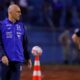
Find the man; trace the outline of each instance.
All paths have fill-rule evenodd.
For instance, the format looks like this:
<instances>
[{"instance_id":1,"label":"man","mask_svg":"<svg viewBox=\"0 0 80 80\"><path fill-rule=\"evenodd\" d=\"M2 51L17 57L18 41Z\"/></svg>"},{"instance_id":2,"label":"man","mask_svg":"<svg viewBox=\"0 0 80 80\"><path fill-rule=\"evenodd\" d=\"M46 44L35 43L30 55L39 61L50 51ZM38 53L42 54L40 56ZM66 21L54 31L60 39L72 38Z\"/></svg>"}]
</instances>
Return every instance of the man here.
<instances>
[{"instance_id":1,"label":"man","mask_svg":"<svg viewBox=\"0 0 80 80\"><path fill-rule=\"evenodd\" d=\"M77 55L76 60L80 65L80 29L77 28L72 36L72 39L75 45L75 50L77 54L75 55Z\"/></svg>"},{"instance_id":2,"label":"man","mask_svg":"<svg viewBox=\"0 0 80 80\"><path fill-rule=\"evenodd\" d=\"M2 60L2 80L20 80L20 69L21 65L24 61L24 56L25 58L24 53L28 54L27 55L28 62L29 64L29 68L31 68L32 64L29 54L25 53L27 52L27 40L25 32L25 29L23 24L20 20L21 15L21 11L18 5L14 4L13 4L9 6L8 11L8 18L3 21L2 23L1 30L3 45L4 53L1 60Z\"/></svg>"},{"instance_id":3,"label":"man","mask_svg":"<svg viewBox=\"0 0 80 80\"><path fill-rule=\"evenodd\" d=\"M71 47L70 32L69 30L65 30L60 36L59 39L62 46L63 53L64 57L64 64L68 64L69 62L69 58Z\"/></svg>"}]
</instances>

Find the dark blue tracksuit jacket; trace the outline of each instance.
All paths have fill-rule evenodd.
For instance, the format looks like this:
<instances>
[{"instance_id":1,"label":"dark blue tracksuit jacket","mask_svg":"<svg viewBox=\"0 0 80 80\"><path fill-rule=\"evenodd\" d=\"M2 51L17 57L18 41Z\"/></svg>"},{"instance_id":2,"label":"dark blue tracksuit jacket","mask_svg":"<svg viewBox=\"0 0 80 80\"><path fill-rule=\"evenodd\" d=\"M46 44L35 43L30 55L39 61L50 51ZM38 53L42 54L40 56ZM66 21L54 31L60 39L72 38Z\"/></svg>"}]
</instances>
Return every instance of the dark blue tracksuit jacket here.
<instances>
[{"instance_id":1,"label":"dark blue tracksuit jacket","mask_svg":"<svg viewBox=\"0 0 80 80\"><path fill-rule=\"evenodd\" d=\"M2 43L3 52L4 54L2 55L6 55L10 61L14 61L23 62L24 61L24 57L28 59L30 58L29 53L27 51L27 36L26 35L24 26L22 22L18 21L14 23L13 23L7 19L6 19L0 24L2 24L1 27L1 31L2 41L1 45Z\"/></svg>"}]
</instances>

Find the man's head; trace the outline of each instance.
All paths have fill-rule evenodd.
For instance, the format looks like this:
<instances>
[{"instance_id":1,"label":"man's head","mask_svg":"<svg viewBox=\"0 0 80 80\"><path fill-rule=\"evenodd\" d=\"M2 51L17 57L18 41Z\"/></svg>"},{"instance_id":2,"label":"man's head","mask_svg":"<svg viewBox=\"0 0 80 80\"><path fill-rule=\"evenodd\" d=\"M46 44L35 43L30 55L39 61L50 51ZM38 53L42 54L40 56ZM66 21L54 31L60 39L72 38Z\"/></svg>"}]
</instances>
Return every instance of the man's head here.
<instances>
[{"instance_id":1,"label":"man's head","mask_svg":"<svg viewBox=\"0 0 80 80\"><path fill-rule=\"evenodd\" d=\"M79 28L75 29L75 32L74 32L79 38L80 36L80 29Z\"/></svg>"},{"instance_id":2,"label":"man's head","mask_svg":"<svg viewBox=\"0 0 80 80\"><path fill-rule=\"evenodd\" d=\"M21 14L21 10L19 6L15 4L11 4L8 9L8 16L11 20L12 19L16 21L20 19Z\"/></svg>"}]
</instances>

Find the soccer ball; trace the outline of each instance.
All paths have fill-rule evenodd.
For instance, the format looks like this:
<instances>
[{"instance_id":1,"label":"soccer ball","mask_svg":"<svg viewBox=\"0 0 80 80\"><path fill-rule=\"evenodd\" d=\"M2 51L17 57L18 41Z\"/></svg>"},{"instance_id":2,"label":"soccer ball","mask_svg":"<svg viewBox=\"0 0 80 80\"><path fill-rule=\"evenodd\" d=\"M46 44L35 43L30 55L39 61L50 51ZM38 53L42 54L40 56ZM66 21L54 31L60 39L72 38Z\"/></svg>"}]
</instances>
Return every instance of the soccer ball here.
<instances>
[{"instance_id":1,"label":"soccer ball","mask_svg":"<svg viewBox=\"0 0 80 80\"><path fill-rule=\"evenodd\" d=\"M42 49L38 46L34 46L32 49L32 54L35 56L40 56L42 53Z\"/></svg>"}]
</instances>

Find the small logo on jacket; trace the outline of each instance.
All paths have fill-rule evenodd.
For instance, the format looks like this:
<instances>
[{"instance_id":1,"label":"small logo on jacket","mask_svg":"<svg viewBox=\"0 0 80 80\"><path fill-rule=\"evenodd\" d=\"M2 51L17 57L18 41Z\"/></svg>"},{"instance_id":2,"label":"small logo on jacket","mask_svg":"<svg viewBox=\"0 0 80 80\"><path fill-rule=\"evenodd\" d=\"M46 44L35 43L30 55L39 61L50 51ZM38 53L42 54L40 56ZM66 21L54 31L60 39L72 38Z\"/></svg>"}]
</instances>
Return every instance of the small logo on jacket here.
<instances>
[{"instance_id":1,"label":"small logo on jacket","mask_svg":"<svg viewBox=\"0 0 80 80\"><path fill-rule=\"evenodd\" d=\"M18 23L16 26L17 31L18 30L21 31L21 27Z\"/></svg>"}]
</instances>

